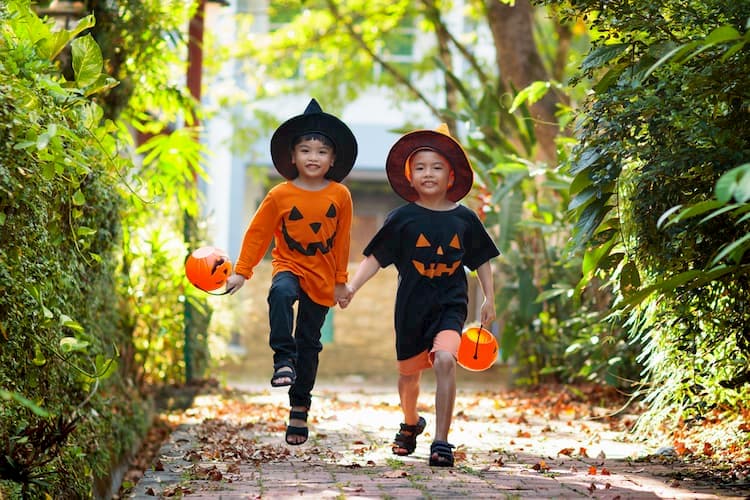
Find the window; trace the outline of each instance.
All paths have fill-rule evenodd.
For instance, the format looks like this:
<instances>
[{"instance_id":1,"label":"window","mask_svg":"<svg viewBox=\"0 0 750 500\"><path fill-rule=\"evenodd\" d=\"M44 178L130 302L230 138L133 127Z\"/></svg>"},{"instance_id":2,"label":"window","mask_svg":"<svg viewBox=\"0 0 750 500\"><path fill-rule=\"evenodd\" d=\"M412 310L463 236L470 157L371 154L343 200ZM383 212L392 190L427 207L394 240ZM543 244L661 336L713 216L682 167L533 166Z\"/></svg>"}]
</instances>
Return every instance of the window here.
<instances>
[{"instance_id":1,"label":"window","mask_svg":"<svg viewBox=\"0 0 750 500\"><path fill-rule=\"evenodd\" d=\"M415 52L417 33L415 26L416 22L413 17L408 16L401 19L398 26L384 36L381 54L384 60L393 65L405 76L409 78L412 70L412 66L416 59ZM382 68L378 67L376 76L380 76L382 72Z\"/></svg>"}]
</instances>

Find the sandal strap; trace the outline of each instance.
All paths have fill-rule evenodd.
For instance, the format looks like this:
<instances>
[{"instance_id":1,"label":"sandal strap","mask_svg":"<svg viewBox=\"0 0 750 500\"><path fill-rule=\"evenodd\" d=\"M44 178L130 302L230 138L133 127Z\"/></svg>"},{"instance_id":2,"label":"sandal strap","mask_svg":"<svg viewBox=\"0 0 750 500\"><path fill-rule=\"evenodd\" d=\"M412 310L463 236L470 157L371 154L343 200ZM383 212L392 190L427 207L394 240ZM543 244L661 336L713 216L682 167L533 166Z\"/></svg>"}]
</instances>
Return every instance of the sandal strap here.
<instances>
[{"instance_id":1,"label":"sandal strap","mask_svg":"<svg viewBox=\"0 0 750 500\"><path fill-rule=\"evenodd\" d=\"M446 467L450 467L454 466L455 461L452 449L456 447L446 441L436 440L430 445L430 457L429 462L430 466ZM436 459L433 455L437 455Z\"/></svg>"},{"instance_id":2,"label":"sandal strap","mask_svg":"<svg viewBox=\"0 0 750 500\"><path fill-rule=\"evenodd\" d=\"M274 372L271 378L271 386L277 387L293 385L296 381L296 370L291 360L284 360L274 364ZM278 382L282 379L288 379L292 382ZM287 370L279 371L283 368L288 368Z\"/></svg>"},{"instance_id":3,"label":"sandal strap","mask_svg":"<svg viewBox=\"0 0 750 500\"><path fill-rule=\"evenodd\" d=\"M452 450L456 446L449 443L450 442L437 440L431 444L431 452L442 454L452 454Z\"/></svg>"},{"instance_id":4,"label":"sandal strap","mask_svg":"<svg viewBox=\"0 0 750 500\"><path fill-rule=\"evenodd\" d=\"M309 435L309 431L307 427L294 426L288 425L286 431L285 436L285 440L287 444L295 446L300 445L304 443L308 440ZM304 438L302 441L298 442L291 441L290 438L292 436L296 436Z\"/></svg>"},{"instance_id":5,"label":"sandal strap","mask_svg":"<svg viewBox=\"0 0 750 500\"><path fill-rule=\"evenodd\" d=\"M415 435L421 434L426 426L426 422L424 418L420 416L416 424L412 424L400 423L400 430L410 432Z\"/></svg>"},{"instance_id":6,"label":"sandal strap","mask_svg":"<svg viewBox=\"0 0 750 500\"><path fill-rule=\"evenodd\" d=\"M286 435L308 436L309 431L308 427L293 426L289 425L288 427L287 425Z\"/></svg>"},{"instance_id":7,"label":"sandal strap","mask_svg":"<svg viewBox=\"0 0 750 500\"><path fill-rule=\"evenodd\" d=\"M275 371L282 367L288 367L294 369L295 369L295 364L293 360L291 359L284 359L280 361L273 364L273 367L274 371Z\"/></svg>"},{"instance_id":8,"label":"sandal strap","mask_svg":"<svg viewBox=\"0 0 750 500\"><path fill-rule=\"evenodd\" d=\"M290 410L290 419L293 419L307 421L308 415L308 411Z\"/></svg>"}]
</instances>

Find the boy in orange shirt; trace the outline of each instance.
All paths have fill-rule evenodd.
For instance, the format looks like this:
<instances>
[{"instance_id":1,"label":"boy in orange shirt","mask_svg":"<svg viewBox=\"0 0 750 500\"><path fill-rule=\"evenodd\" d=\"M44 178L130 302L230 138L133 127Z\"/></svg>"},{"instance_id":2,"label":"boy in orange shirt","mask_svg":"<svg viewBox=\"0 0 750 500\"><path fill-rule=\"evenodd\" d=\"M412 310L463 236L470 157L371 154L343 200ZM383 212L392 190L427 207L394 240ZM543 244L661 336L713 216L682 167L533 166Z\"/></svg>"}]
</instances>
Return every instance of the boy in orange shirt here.
<instances>
[{"instance_id":1,"label":"boy in orange shirt","mask_svg":"<svg viewBox=\"0 0 750 500\"><path fill-rule=\"evenodd\" d=\"M308 440L307 415L311 405L311 394L316 378L321 342L321 329L328 311L346 293L347 271L353 210L350 192L341 182L352 169L357 155L357 142L351 130L337 117L323 112L316 100L312 99L303 114L291 118L278 127L271 139L271 154L275 167L287 180L271 189L259 206L245 234L239 257L225 288L230 293L235 294L251 276L273 240L272 260L273 276L268 296L270 329L269 343L273 351L274 373L270 381L273 387L289 386L290 418L285 437L287 444L298 445ZM295 301L297 305L296 327L293 308Z\"/></svg>"},{"instance_id":2,"label":"boy in orange shirt","mask_svg":"<svg viewBox=\"0 0 750 500\"><path fill-rule=\"evenodd\" d=\"M409 203L390 212L383 225L364 250L365 257L348 286L347 294L338 302L341 307L347 307L354 293L382 268L394 263L399 273L395 310L396 348L399 373L398 388L404 419L392 445L392 452L397 455L409 455L415 451L417 436L423 432L427 422L417 411L421 372L432 367L436 381L435 408L436 418L434 440L430 448L430 466L454 466L453 446L448 440L456 394L456 359L463 327L467 317L468 294L465 267L476 271L485 298L480 311L482 325L489 325L496 317L490 260L500 253L475 212L457 203L472 187L473 173L467 156L460 144L449 135L447 126L443 125L436 130L418 130L402 136L390 150L386 163L388 178L394 191Z\"/></svg>"}]
</instances>

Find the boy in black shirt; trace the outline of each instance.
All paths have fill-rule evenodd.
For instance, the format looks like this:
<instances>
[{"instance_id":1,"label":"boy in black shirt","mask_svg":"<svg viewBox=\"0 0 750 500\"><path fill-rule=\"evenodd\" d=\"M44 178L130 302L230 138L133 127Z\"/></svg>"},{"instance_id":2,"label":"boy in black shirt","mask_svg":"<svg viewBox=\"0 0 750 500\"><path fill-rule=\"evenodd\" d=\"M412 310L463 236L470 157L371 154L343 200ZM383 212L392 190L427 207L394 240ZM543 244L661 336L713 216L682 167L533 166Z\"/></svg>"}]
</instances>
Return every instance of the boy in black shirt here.
<instances>
[{"instance_id":1,"label":"boy in black shirt","mask_svg":"<svg viewBox=\"0 0 750 500\"><path fill-rule=\"evenodd\" d=\"M464 267L476 270L485 299L481 307L481 323L488 326L496 317L490 260L500 253L475 212L457 203L472 187L473 173L467 156L460 144L449 135L447 126L442 125L436 130L419 130L404 135L391 148L386 163L388 178L394 191L410 203L392 211L381 228L364 250L365 257L347 287L348 293L338 302L342 308L347 307L354 293L382 267L394 264L399 274L395 311L396 347L399 370L398 390L405 419L391 449L395 455L409 455L416 449L416 437L424 430L427 421L416 412L421 372L432 366L436 377L435 411L436 415L435 438L431 446L429 464L436 466L454 466L453 446L448 440L456 393L456 357L467 313L468 289Z\"/></svg>"}]
</instances>

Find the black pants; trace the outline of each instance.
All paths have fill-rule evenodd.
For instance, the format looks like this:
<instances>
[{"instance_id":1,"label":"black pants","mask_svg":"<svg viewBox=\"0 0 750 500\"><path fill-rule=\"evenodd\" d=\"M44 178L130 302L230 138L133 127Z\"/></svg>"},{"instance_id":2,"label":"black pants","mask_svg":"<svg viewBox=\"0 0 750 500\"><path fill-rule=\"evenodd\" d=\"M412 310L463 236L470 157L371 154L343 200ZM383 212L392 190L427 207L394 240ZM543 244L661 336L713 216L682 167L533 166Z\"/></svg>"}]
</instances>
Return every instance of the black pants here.
<instances>
[{"instance_id":1,"label":"black pants","mask_svg":"<svg viewBox=\"0 0 750 500\"><path fill-rule=\"evenodd\" d=\"M269 345L273 351L274 370L284 364L292 363L296 371L296 381L289 389L290 406L298 406L311 407L311 394L316 378L320 353L323 347L321 341L321 330L329 308L313 302L300 287L299 278L290 272L281 272L274 275L268 296L270 327ZM298 301L297 309L296 328L295 327L293 304Z\"/></svg>"}]
</instances>

